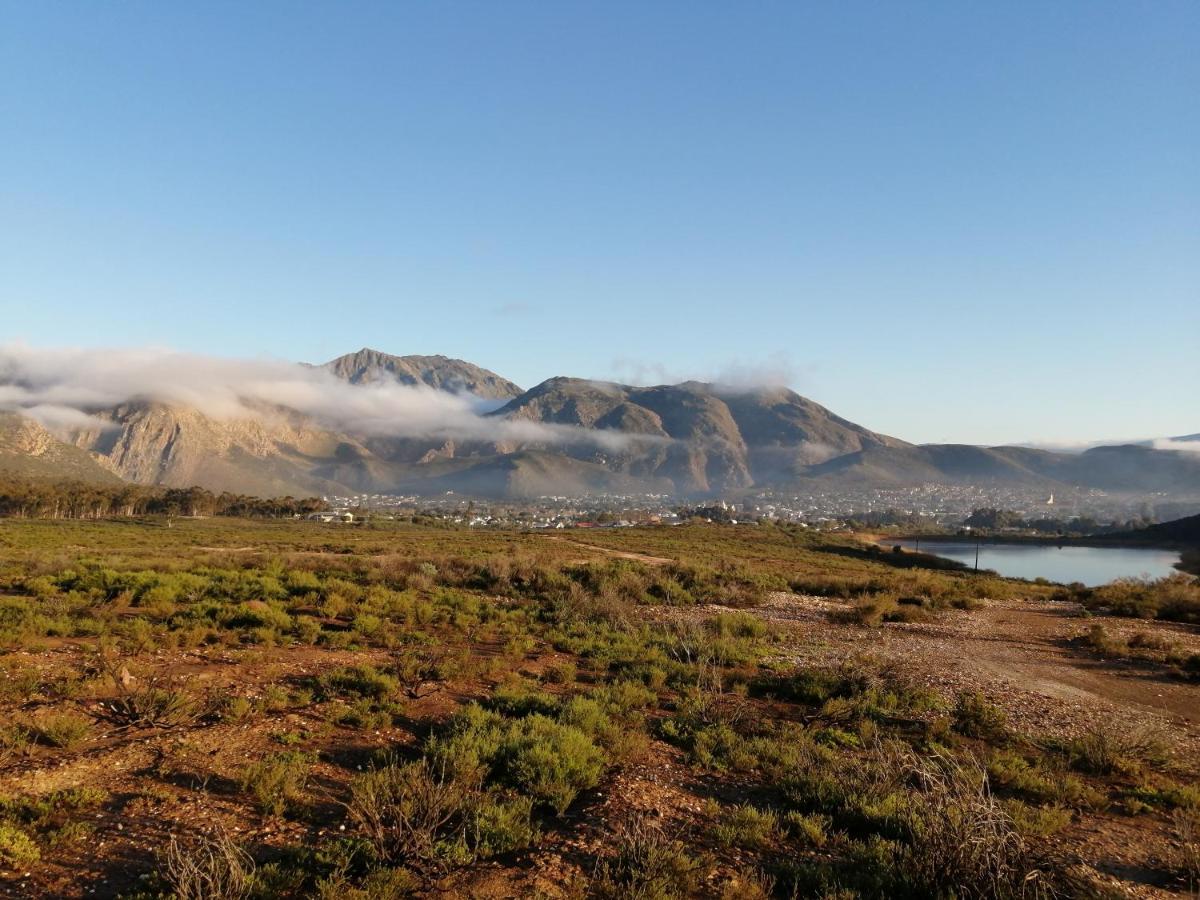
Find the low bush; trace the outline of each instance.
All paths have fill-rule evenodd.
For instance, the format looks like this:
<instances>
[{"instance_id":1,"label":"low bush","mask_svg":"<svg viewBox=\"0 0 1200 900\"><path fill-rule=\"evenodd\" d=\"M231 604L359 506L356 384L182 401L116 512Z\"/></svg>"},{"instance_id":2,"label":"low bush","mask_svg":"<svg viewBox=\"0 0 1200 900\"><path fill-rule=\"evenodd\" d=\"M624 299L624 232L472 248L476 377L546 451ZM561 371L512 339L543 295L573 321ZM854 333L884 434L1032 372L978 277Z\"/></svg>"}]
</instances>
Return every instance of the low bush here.
<instances>
[{"instance_id":1,"label":"low bush","mask_svg":"<svg viewBox=\"0 0 1200 900\"><path fill-rule=\"evenodd\" d=\"M957 696L952 715L954 729L965 736L989 741L1003 741L1007 735L1007 715L1001 707L988 702L981 692L964 692Z\"/></svg>"},{"instance_id":2,"label":"low bush","mask_svg":"<svg viewBox=\"0 0 1200 900\"><path fill-rule=\"evenodd\" d=\"M536 801L547 805L561 815L581 791L593 787L598 783L606 761L604 754L583 731L573 726L561 724L539 713L510 724L500 749L499 762L503 777Z\"/></svg>"},{"instance_id":3,"label":"low bush","mask_svg":"<svg viewBox=\"0 0 1200 900\"><path fill-rule=\"evenodd\" d=\"M380 859L420 867L443 868L528 846L537 836L531 818L533 800L482 787L483 770L450 772L428 759L406 764L388 763L361 775L352 781L349 814Z\"/></svg>"},{"instance_id":4,"label":"low bush","mask_svg":"<svg viewBox=\"0 0 1200 900\"><path fill-rule=\"evenodd\" d=\"M724 846L756 850L765 849L774 843L780 835L779 815L770 809L759 809L747 803L732 807L723 809L718 806L709 810L719 819L712 833L717 841Z\"/></svg>"},{"instance_id":5,"label":"low bush","mask_svg":"<svg viewBox=\"0 0 1200 900\"><path fill-rule=\"evenodd\" d=\"M40 850L34 840L21 828L10 823L0 822L0 862L6 867L18 867L37 862L41 856Z\"/></svg>"},{"instance_id":6,"label":"low bush","mask_svg":"<svg viewBox=\"0 0 1200 900\"><path fill-rule=\"evenodd\" d=\"M232 841L226 833L222 831L212 836L203 837L196 843L186 846L173 837L161 857L160 878L170 890L173 900L241 900L249 895L254 885L255 863L248 853Z\"/></svg>"},{"instance_id":7,"label":"low bush","mask_svg":"<svg viewBox=\"0 0 1200 900\"><path fill-rule=\"evenodd\" d=\"M1200 892L1200 810L1178 810L1173 817L1173 826L1175 845L1172 851L1172 864L1191 890Z\"/></svg>"},{"instance_id":8,"label":"low bush","mask_svg":"<svg viewBox=\"0 0 1200 900\"><path fill-rule=\"evenodd\" d=\"M270 755L248 766L241 777L241 789L251 793L260 809L270 815L281 815L296 808L300 802L315 758L313 754L299 751L286 751Z\"/></svg>"},{"instance_id":9,"label":"low bush","mask_svg":"<svg viewBox=\"0 0 1200 900\"><path fill-rule=\"evenodd\" d=\"M700 861L688 853L681 841L672 838L642 820L636 820L622 826L613 837L614 856L600 861L594 873L590 891L600 900L672 900L693 896L699 886L702 872Z\"/></svg>"},{"instance_id":10,"label":"low bush","mask_svg":"<svg viewBox=\"0 0 1200 900\"><path fill-rule=\"evenodd\" d=\"M341 696L357 696L375 699L384 699L394 695L400 690L400 684L396 677L368 664L348 667L339 667L321 675L315 680L315 687L320 695L326 698Z\"/></svg>"},{"instance_id":11,"label":"low bush","mask_svg":"<svg viewBox=\"0 0 1200 900\"><path fill-rule=\"evenodd\" d=\"M1097 775L1108 775L1119 771L1123 772L1135 770L1145 763L1160 764L1166 751L1161 734L1157 730L1149 728L1131 728L1123 724L1099 720L1075 737L1069 740L1066 746L1072 765L1082 771Z\"/></svg>"},{"instance_id":12,"label":"low bush","mask_svg":"<svg viewBox=\"0 0 1200 900\"><path fill-rule=\"evenodd\" d=\"M66 750L75 750L87 741L94 731L93 720L75 712L47 712L30 722L33 733L38 741Z\"/></svg>"},{"instance_id":13,"label":"low bush","mask_svg":"<svg viewBox=\"0 0 1200 900\"><path fill-rule=\"evenodd\" d=\"M1060 599L1079 601L1086 609L1110 611L1113 615L1150 619L1160 619L1200 625L1200 582L1182 573L1155 580L1132 578L1120 579L1096 588L1077 587L1064 589L1056 596Z\"/></svg>"}]
</instances>

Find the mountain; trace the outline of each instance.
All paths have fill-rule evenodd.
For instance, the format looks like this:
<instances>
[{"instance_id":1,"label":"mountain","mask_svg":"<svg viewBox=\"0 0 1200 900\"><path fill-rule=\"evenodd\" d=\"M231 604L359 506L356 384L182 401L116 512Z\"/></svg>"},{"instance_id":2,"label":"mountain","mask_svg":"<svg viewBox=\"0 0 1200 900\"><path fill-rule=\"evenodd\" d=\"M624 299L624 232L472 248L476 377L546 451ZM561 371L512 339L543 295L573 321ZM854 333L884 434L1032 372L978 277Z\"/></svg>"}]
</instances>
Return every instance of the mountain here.
<instances>
[{"instance_id":1,"label":"mountain","mask_svg":"<svg viewBox=\"0 0 1200 900\"><path fill-rule=\"evenodd\" d=\"M580 443L563 445L560 452L639 479L667 479L679 493L705 493L793 479L813 463L871 447L909 447L902 441L867 430L786 389L772 388L733 391L700 382L644 387L563 377L549 379L514 399L491 415L512 420L569 426L621 436L624 441L600 447Z\"/></svg>"},{"instance_id":2,"label":"mountain","mask_svg":"<svg viewBox=\"0 0 1200 900\"><path fill-rule=\"evenodd\" d=\"M1023 447L981 447L966 445L926 445L903 447L874 447L839 457L808 469L803 476L841 485L898 487L929 483L1040 487L1048 489L1067 486L1113 491L1150 492L1191 490L1200 494L1200 454L1155 449L1138 445L1101 446L1079 453L1060 453Z\"/></svg>"},{"instance_id":3,"label":"mountain","mask_svg":"<svg viewBox=\"0 0 1200 900\"><path fill-rule=\"evenodd\" d=\"M443 356L396 356L366 348L355 353L347 354L325 363L322 368L353 384L364 384L392 380L408 385L424 385L432 388L458 393L466 392L485 400L508 400L523 393L517 385L492 372L464 361Z\"/></svg>"},{"instance_id":4,"label":"mountain","mask_svg":"<svg viewBox=\"0 0 1200 900\"><path fill-rule=\"evenodd\" d=\"M92 413L104 426L74 429L66 436L75 447L94 453L124 479L138 483L181 487L200 485L215 490L261 495L308 495L340 490L343 486L319 475L320 466L338 458L357 455L354 439L327 431L299 414L279 408L262 408L254 418L218 420L189 407L151 402L132 402Z\"/></svg>"},{"instance_id":5,"label":"mountain","mask_svg":"<svg viewBox=\"0 0 1200 900\"><path fill-rule=\"evenodd\" d=\"M24 478L48 478L67 479L100 484L118 483L120 478L88 452L58 439L34 420L12 413L0 412L0 474L18 476Z\"/></svg>"},{"instance_id":6,"label":"mountain","mask_svg":"<svg viewBox=\"0 0 1200 900\"><path fill-rule=\"evenodd\" d=\"M1071 454L1027 447L913 444L869 430L786 388L735 389L696 381L644 387L566 377L551 378L526 391L497 374L470 363L441 356L396 356L365 348L319 366L353 387L389 381L475 396L477 413L466 412L469 428L445 427L440 410L433 417L441 437L356 432L285 406L238 398L249 413L237 418L214 418L191 406L135 398L112 407L80 409L97 423L55 435L28 419L10 415L0 418L0 471L129 481L266 495L343 494L369 492L440 493L445 491L511 497L550 494L658 492L701 496L756 487L870 489L936 483L1024 487L1050 491L1071 487L1200 497L1200 453L1146 444L1103 446Z\"/></svg>"},{"instance_id":7,"label":"mountain","mask_svg":"<svg viewBox=\"0 0 1200 900\"><path fill-rule=\"evenodd\" d=\"M419 482L422 477L409 474L410 467L445 442L424 439L388 440L337 432L288 407L258 405L249 418L217 419L188 406L140 400L109 408L87 410L101 426L74 429L65 436L74 449L93 454L124 479L139 483L179 487L199 484L214 490L263 495L317 495L389 490L402 483ZM439 390L471 393L494 404L521 392L515 384L475 365L441 356L396 356L365 349L328 362L322 367L352 384L369 384L390 378L407 385L421 384Z\"/></svg>"}]
</instances>

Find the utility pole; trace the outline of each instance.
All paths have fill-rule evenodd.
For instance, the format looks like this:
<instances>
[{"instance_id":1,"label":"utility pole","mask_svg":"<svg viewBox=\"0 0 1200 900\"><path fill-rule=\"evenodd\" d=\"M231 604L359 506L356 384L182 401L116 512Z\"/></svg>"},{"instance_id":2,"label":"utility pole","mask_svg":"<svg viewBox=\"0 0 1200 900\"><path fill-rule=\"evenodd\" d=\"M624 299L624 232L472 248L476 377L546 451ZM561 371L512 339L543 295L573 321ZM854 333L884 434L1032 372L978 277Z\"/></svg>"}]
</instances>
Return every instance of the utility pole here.
<instances>
[{"instance_id":1,"label":"utility pole","mask_svg":"<svg viewBox=\"0 0 1200 900\"><path fill-rule=\"evenodd\" d=\"M975 565L974 569L977 574L979 567L979 559L980 541L977 536L976 548L975 561Z\"/></svg>"}]
</instances>

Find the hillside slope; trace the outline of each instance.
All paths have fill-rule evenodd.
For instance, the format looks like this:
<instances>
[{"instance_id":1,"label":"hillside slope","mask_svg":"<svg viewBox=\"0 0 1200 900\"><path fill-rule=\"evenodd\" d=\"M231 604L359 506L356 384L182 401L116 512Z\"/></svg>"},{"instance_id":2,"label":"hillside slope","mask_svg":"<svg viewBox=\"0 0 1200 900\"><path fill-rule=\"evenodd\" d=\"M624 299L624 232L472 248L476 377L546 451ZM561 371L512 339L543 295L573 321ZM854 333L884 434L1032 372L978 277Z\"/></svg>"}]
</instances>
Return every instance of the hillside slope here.
<instances>
[{"instance_id":1,"label":"hillside slope","mask_svg":"<svg viewBox=\"0 0 1200 900\"><path fill-rule=\"evenodd\" d=\"M869 431L784 388L732 392L701 382L642 387L562 377L542 382L496 411L494 416L614 432L628 438L622 447L598 449L584 444L561 447L558 451L640 479L668 479L679 493L704 493L792 479L813 463L869 447L906 447L905 442Z\"/></svg>"},{"instance_id":2,"label":"hillside slope","mask_svg":"<svg viewBox=\"0 0 1200 900\"><path fill-rule=\"evenodd\" d=\"M50 478L76 480L89 483L106 484L119 483L121 479L85 450L59 440L34 420L14 413L0 412L0 473L25 478Z\"/></svg>"},{"instance_id":3,"label":"hillside slope","mask_svg":"<svg viewBox=\"0 0 1200 900\"><path fill-rule=\"evenodd\" d=\"M138 483L182 487L198 485L214 490L271 496L320 494L341 489L341 485L320 476L315 471L320 463L356 450L353 440L324 430L295 413L277 409L263 409L258 417L250 419L216 420L188 407L146 402L124 404L95 414L107 427L74 430L70 437L75 447L98 454L123 478Z\"/></svg>"}]
</instances>

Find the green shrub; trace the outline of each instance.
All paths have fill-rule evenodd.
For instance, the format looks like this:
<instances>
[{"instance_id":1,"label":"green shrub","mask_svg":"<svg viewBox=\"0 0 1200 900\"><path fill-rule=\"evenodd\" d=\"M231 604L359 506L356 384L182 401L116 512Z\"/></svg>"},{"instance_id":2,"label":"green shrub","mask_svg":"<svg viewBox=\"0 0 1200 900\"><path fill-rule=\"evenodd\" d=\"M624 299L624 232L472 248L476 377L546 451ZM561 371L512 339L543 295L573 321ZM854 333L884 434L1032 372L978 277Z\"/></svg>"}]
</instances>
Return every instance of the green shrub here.
<instances>
[{"instance_id":1,"label":"green shrub","mask_svg":"<svg viewBox=\"0 0 1200 900\"><path fill-rule=\"evenodd\" d=\"M1047 768L1013 751L1002 750L993 754L987 764L987 773L992 783L1007 793L1024 799L1042 803L1064 804L1076 808L1098 807L1103 801L1103 795L1088 786L1075 775Z\"/></svg>"},{"instance_id":2,"label":"green shrub","mask_svg":"<svg viewBox=\"0 0 1200 900\"><path fill-rule=\"evenodd\" d=\"M1072 765L1082 771L1097 775L1107 775L1120 771L1132 771L1144 763L1158 764L1163 760L1165 751L1161 736L1155 729L1131 728L1123 724L1101 720L1097 721L1067 743L1067 749Z\"/></svg>"},{"instance_id":3,"label":"green shrub","mask_svg":"<svg viewBox=\"0 0 1200 900\"><path fill-rule=\"evenodd\" d=\"M779 815L771 810L759 809L747 803L729 808L711 810L719 818L712 834L722 846L756 850L766 849L777 840L780 832Z\"/></svg>"},{"instance_id":4,"label":"green shrub","mask_svg":"<svg viewBox=\"0 0 1200 900\"><path fill-rule=\"evenodd\" d=\"M1016 831L1023 837L1032 838L1045 838L1057 833L1069 825L1072 819L1071 811L1059 806L1033 806L1019 800L1009 800L1004 805Z\"/></svg>"},{"instance_id":5,"label":"green shrub","mask_svg":"<svg viewBox=\"0 0 1200 900\"><path fill-rule=\"evenodd\" d=\"M1140 618L1155 618L1200 625L1200 584L1185 574L1176 574L1155 580L1129 578L1117 580L1097 588L1068 591L1062 595L1062 599L1077 599L1088 609L1106 609L1116 615Z\"/></svg>"},{"instance_id":6,"label":"green shrub","mask_svg":"<svg viewBox=\"0 0 1200 900\"><path fill-rule=\"evenodd\" d=\"M355 778L351 785L350 816L382 860L421 867L443 867L468 863L474 859L523 848L536 840L537 832L531 821L532 798L508 796L497 790L482 788L482 769L451 774L428 758L408 764L389 763Z\"/></svg>"},{"instance_id":7,"label":"green shrub","mask_svg":"<svg viewBox=\"0 0 1200 900\"><path fill-rule=\"evenodd\" d=\"M797 811L789 811L784 818L784 826L788 834L809 846L819 848L824 847L829 838L829 831L831 820L828 816L817 814L804 814Z\"/></svg>"},{"instance_id":8,"label":"green shrub","mask_svg":"<svg viewBox=\"0 0 1200 900\"><path fill-rule=\"evenodd\" d=\"M248 766L241 777L241 789L251 793L260 809L270 815L281 815L296 808L303 796L315 755L299 751L286 751L271 755Z\"/></svg>"},{"instance_id":9,"label":"green shrub","mask_svg":"<svg viewBox=\"0 0 1200 900\"><path fill-rule=\"evenodd\" d=\"M37 862L41 857L40 851L33 839L23 830L9 823L0 822L0 861L7 867L17 867Z\"/></svg>"},{"instance_id":10,"label":"green shrub","mask_svg":"<svg viewBox=\"0 0 1200 900\"><path fill-rule=\"evenodd\" d=\"M547 666L543 674L544 680L549 683L567 685L573 684L577 677L577 668L574 662L569 659L555 661Z\"/></svg>"},{"instance_id":11,"label":"green shrub","mask_svg":"<svg viewBox=\"0 0 1200 900\"><path fill-rule=\"evenodd\" d=\"M397 693L400 686L396 678L367 663L359 666L339 667L318 677L315 685L324 698L349 695L372 698L377 700L387 698Z\"/></svg>"},{"instance_id":12,"label":"green shrub","mask_svg":"<svg viewBox=\"0 0 1200 900\"><path fill-rule=\"evenodd\" d=\"M593 787L598 783L605 764L604 754L583 731L575 727L562 724L540 714L534 714L510 724L500 748L500 766L504 778L539 803L544 803L561 815L581 791Z\"/></svg>"},{"instance_id":13,"label":"green shrub","mask_svg":"<svg viewBox=\"0 0 1200 900\"><path fill-rule=\"evenodd\" d=\"M38 717L32 724L33 730L38 740L47 744L66 750L74 750L81 746L93 733L93 720L73 712L51 712Z\"/></svg>"},{"instance_id":14,"label":"green shrub","mask_svg":"<svg viewBox=\"0 0 1200 900\"><path fill-rule=\"evenodd\" d=\"M952 715L954 729L965 736L991 741L1002 741L1007 735L1007 716L1003 709L991 703L979 692L964 693L958 694Z\"/></svg>"}]
</instances>

